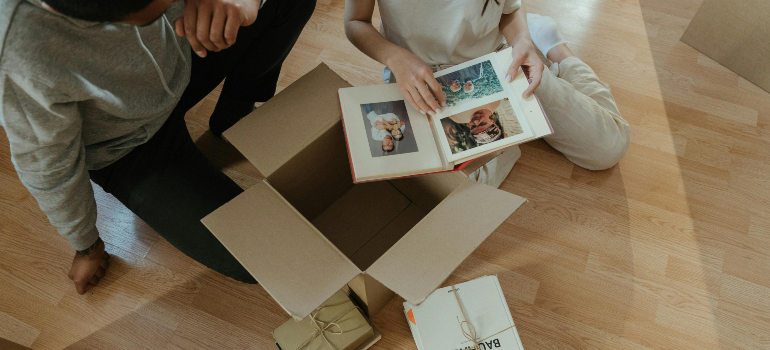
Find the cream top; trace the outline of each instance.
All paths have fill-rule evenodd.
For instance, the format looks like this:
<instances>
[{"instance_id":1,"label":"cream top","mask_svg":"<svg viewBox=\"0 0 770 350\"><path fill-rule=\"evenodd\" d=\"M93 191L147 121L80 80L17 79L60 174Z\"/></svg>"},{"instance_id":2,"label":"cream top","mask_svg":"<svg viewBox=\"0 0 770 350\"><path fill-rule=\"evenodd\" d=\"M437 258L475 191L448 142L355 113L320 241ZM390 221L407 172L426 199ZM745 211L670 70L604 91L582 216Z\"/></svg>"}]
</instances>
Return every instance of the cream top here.
<instances>
[{"instance_id":1,"label":"cream top","mask_svg":"<svg viewBox=\"0 0 770 350\"><path fill-rule=\"evenodd\" d=\"M499 0L499 6L494 0L490 0L483 16L481 15L485 0L378 0L381 19L381 33L385 38L415 54L429 65L444 64L458 64L492 52L505 41L499 27L502 14L510 14L521 7L520 0Z\"/></svg>"}]
</instances>

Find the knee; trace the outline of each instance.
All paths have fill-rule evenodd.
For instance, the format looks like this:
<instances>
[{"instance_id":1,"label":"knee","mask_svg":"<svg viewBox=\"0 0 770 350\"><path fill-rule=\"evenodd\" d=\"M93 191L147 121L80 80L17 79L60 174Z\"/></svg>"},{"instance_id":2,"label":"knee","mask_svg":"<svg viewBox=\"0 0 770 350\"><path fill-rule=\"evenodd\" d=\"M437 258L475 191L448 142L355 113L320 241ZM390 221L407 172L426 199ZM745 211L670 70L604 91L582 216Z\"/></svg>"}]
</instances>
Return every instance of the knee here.
<instances>
[{"instance_id":1,"label":"knee","mask_svg":"<svg viewBox=\"0 0 770 350\"><path fill-rule=\"evenodd\" d=\"M595 156L583 161L583 165L576 161L575 163L588 170L597 171L605 170L614 167L625 156L630 144L630 139L627 133L617 138L614 143L606 143L596 148L598 148Z\"/></svg>"},{"instance_id":2,"label":"knee","mask_svg":"<svg viewBox=\"0 0 770 350\"><path fill-rule=\"evenodd\" d=\"M295 7L292 12L295 19L297 21L303 25L307 23L311 17L315 9L316 5L316 0L297 0L295 3ZM272 1L285 1L283 0L269 0Z\"/></svg>"},{"instance_id":3,"label":"knee","mask_svg":"<svg viewBox=\"0 0 770 350\"><path fill-rule=\"evenodd\" d=\"M598 157L582 164L577 164L585 169L595 171L599 171L609 169L615 166L622 158L625 153L624 151L622 154L617 155L613 155L605 157Z\"/></svg>"}]
</instances>

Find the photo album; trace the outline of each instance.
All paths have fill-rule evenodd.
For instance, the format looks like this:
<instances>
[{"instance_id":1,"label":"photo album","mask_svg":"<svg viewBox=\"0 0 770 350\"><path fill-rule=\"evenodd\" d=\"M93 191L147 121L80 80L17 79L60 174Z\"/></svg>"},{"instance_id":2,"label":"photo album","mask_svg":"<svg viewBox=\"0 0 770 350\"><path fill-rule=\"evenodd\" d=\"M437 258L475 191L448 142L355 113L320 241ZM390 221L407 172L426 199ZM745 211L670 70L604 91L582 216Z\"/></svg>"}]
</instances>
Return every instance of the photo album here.
<instances>
[{"instance_id":1,"label":"photo album","mask_svg":"<svg viewBox=\"0 0 770 350\"><path fill-rule=\"evenodd\" d=\"M407 103L396 84L343 88L338 91L353 179L357 183L461 169L469 161L497 151L551 134L553 130L536 96L521 98L528 85L527 79L520 69L511 83L505 83L505 75L512 61L511 48L499 52L489 54L434 74L446 98L446 106L436 115L424 115Z\"/></svg>"}]
</instances>

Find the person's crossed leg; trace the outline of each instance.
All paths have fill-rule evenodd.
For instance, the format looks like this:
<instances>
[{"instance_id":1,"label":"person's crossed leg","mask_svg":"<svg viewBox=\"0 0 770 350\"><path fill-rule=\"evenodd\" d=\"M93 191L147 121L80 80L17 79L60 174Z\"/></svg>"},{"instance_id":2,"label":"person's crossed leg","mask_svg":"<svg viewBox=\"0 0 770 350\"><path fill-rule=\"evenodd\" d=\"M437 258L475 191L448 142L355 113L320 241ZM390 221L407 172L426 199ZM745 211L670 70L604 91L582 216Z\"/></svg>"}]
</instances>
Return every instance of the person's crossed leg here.
<instances>
[{"instance_id":1,"label":"person's crossed leg","mask_svg":"<svg viewBox=\"0 0 770 350\"><path fill-rule=\"evenodd\" d=\"M549 17L528 13L527 20L533 42L553 64L543 72L542 79L536 93L554 129L554 133L544 137L544 140L575 164L590 170L604 170L617 164L629 148L630 134L629 124L622 118L616 105L608 84L600 80L591 68L572 53L559 32L555 21Z\"/></svg>"}]
</instances>

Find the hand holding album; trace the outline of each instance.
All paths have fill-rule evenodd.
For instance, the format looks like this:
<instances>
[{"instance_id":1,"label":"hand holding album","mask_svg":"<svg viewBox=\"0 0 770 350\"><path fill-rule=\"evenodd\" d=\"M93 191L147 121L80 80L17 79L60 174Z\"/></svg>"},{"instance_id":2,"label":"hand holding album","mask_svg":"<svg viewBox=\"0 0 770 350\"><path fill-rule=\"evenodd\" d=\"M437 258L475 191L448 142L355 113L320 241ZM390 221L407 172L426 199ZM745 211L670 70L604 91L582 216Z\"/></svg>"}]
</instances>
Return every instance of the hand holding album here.
<instances>
[{"instance_id":1,"label":"hand holding album","mask_svg":"<svg viewBox=\"0 0 770 350\"><path fill-rule=\"evenodd\" d=\"M439 113L429 116L423 115L408 104L398 87L394 84L339 89L340 103L354 181L361 182L455 170L464 163L490 153L551 134L553 131L536 97L523 98L522 93L530 86L521 70L510 84L504 78L512 59L509 49L496 53L492 53L451 68L437 72L433 75L439 83L446 99L446 107Z\"/></svg>"}]
</instances>

